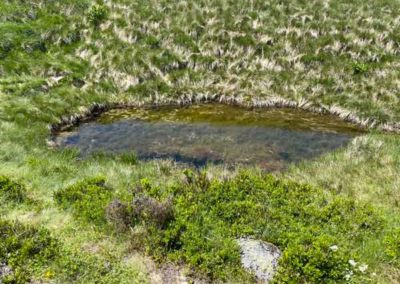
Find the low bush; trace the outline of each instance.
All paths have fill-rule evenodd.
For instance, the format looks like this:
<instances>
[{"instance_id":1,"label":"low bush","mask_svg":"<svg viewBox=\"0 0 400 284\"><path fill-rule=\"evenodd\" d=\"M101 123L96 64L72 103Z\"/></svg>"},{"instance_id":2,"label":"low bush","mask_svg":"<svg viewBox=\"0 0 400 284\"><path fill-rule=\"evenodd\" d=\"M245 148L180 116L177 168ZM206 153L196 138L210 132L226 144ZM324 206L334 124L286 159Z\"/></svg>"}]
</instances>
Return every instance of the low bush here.
<instances>
[{"instance_id":1,"label":"low bush","mask_svg":"<svg viewBox=\"0 0 400 284\"><path fill-rule=\"evenodd\" d=\"M368 72L369 70L369 66L367 64L360 62L354 62L352 65L353 70L354 74L364 74Z\"/></svg>"},{"instance_id":2,"label":"low bush","mask_svg":"<svg viewBox=\"0 0 400 284\"><path fill-rule=\"evenodd\" d=\"M23 202L27 199L26 192L26 188L21 184L15 182L4 176L0 176L0 202L3 198L4 201L11 202L16 202L18 203Z\"/></svg>"},{"instance_id":3,"label":"low bush","mask_svg":"<svg viewBox=\"0 0 400 284\"><path fill-rule=\"evenodd\" d=\"M49 231L28 226L23 225L17 222L12 222L0 220L0 283L26 283L30 282L33 271L36 267L44 267L57 257L59 253L59 245L56 239L52 238Z\"/></svg>"},{"instance_id":4,"label":"low bush","mask_svg":"<svg viewBox=\"0 0 400 284\"><path fill-rule=\"evenodd\" d=\"M128 209L128 206L117 199L114 199L107 207L105 213L107 221L112 225L115 226L118 231L125 231L129 226L132 222L132 217Z\"/></svg>"},{"instance_id":5,"label":"low bush","mask_svg":"<svg viewBox=\"0 0 400 284\"><path fill-rule=\"evenodd\" d=\"M58 204L60 206L65 209L71 208L74 215L80 218L94 223L98 225L102 225L106 223L105 210L112 197L111 189L105 185L105 179L102 177L97 177L93 178L87 178L72 185L58 191L54 194L54 198Z\"/></svg>"},{"instance_id":6,"label":"low bush","mask_svg":"<svg viewBox=\"0 0 400 284\"><path fill-rule=\"evenodd\" d=\"M96 27L100 25L107 17L107 9L105 6L101 5L95 5L91 7L88 14L88 20L92 25Z\"/></svg>"},{"instance_id":7,"label":"low bush","mask_svg":"<svg viewBox=\"0 0 400 284\"><path fill-rule=\"evenodd\" d=\"M385 251L386 255L390 258L391 261L400 264L400 228L398 228L392 231L391 231L385 239L385 246L386 244Z\"/></svg>"},{"instance_id":8,"label":"low bush","mask_svg":"<svg viewBox=\"0 0 400 284\"><path fill-rule=\"evenodd\" d=\"M151 223L146 223L147 233L145 242L148 251L161 260L167 256L174 261L185 262L198 272L212 279L241 281L246 282L252 279L241 267L239 249L234 239L244 236L248 236L273 243L281 248L284 253L280 261L280 266L276 279L277 283L319 283L340 282L357 277L358 270L354 269L349 261L354 259L358 261L356 248L365 240L372 237L382 229L382 221L378 213L372 208L343 197L328 199L320 189L305 185L279 180L271 176L256 176L249 173L243 173L230 180L223 181L206 179L204 174L197 175L186 171L183 185L172 187L164 191L171 193L174 216L164 227L158 227ZM145 218L153 204L152 199L143 199L139 208L145 212L140 218ZM147 190L157 199L157 192L163 192L147 186Z\"/></svg>"},{"instance_id":9,"label":"low bush","mask_svg":"<svg viewBox=\"0 0 400 284\"><path fill-rule=\"evenodd\" d=\"M128 203L117 200L111 202L111 193L104 185L104 179L85 180L57 193L56 198L60 204L73 207L79 214L100 224L105 218L118 229L125 230L132 227L132 248L143 249L161 261L167 257L176 262L184 262L190 266L198 273L212 280L248 282L254 280L252 276L241 268L239 248L235 239L246 236L273 243L283 251L275 281L279 283L336 283L356 279L362 273L351 263L363 260L359 258L357 248L369 238L376 238L383 226L382 218L374 208L354 201L346 197L337 197L327 198L320 189L306 185L277 179L270 175L260 176L244 172L234 178L226 180L209 179L206 174L185 170L183 182L165 188L153 186L148 179L142 179L139 187L135 190L133 201ZM396 237L387 240L388 253L394 259L398 258L398 244Z\"/></svg>"},{"instance_id":10,"label":"low bush","mask_svg":"<svg viewBox=\"0 0 400 284\"><path fill-rule=\"evenodd\" d=\"M159 228L164 228L167 224L173 217L172 205L170 200L162 202L159 201L154 198L147 196L140 196L134 198L131 204L132 215L135 221L150 225L154 225Z\"/></svg>"}]
</instances>

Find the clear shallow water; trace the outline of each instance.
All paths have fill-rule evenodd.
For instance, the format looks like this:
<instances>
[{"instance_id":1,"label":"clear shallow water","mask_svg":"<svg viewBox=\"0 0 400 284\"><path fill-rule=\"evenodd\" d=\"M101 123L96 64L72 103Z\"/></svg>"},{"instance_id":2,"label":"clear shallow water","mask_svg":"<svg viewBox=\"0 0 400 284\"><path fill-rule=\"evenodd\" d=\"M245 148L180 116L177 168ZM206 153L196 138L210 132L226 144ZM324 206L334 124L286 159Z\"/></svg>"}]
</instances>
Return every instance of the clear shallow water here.
<instances>
[{"instance_id":1,"label":"clear shallow water","mask_svg":"<svg viewBox=\"0 0 400 284\"><path fill-rule=\"evenodd\" d=\"M259 109L251 110L230 106L211 104L179 108L166 107L156 108L116 109L105 113L95 121L85 123L69 132L63 132L56 139L57 144L63 147L77 147L83 155L101 151L116 153L135 152L139 159L167 158L182 162L192 163L196 166L202 166L208 163L233 165L237 164L256 165L270 171L282 170L290 163L312 158L346 145L355 136L362 133L359 129L332 116L323 116L302 111L285 109Z\"/></svg>"}]
</instances>

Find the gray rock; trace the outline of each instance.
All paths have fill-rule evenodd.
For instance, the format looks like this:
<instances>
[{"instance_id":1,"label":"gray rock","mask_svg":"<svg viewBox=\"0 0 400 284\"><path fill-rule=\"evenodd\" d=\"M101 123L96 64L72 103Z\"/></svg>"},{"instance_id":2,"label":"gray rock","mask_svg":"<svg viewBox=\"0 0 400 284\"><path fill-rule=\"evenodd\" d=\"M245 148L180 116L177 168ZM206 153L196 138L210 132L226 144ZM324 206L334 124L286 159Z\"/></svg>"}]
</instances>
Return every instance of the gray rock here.
<instances>
[{"instance_id":1,"label":"gray rock","mask_svg":"<svg viewBox=\"0 0 400 284\"><path fill-rule=\"evenodd\" d=\"M241 261L244 268L249 271L255 274L259 281L263 283L269 283L272 279L278 267L278 261L281 255L281 252L278 247L270 243L265 242L248 238L241 238L237 240L237 241L241 249Z\"/></svg>"}]
</instances>

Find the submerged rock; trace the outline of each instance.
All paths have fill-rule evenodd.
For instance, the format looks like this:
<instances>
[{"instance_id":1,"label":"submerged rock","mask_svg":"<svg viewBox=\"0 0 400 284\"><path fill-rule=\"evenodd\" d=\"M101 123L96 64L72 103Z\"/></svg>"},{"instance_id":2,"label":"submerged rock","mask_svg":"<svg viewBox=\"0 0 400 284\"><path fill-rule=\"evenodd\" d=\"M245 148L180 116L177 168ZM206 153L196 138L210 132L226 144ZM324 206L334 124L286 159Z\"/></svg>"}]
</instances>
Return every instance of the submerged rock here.
<instances>
[{"instance_id":1,"label":"submerged rock","mask_svg":"<svg viewBox=\"0 0 400 284\"><path fill-rule=\"evenodd\" d=\"M237 241L241 249L241 261L244 268L254 273L259 280L264 283L269 283L272 279L278 267L278 261L281 255L279 248L272 244L258 240L254 240L249 238L241 238L237 240Z\"/></svg>"}]
</instances>

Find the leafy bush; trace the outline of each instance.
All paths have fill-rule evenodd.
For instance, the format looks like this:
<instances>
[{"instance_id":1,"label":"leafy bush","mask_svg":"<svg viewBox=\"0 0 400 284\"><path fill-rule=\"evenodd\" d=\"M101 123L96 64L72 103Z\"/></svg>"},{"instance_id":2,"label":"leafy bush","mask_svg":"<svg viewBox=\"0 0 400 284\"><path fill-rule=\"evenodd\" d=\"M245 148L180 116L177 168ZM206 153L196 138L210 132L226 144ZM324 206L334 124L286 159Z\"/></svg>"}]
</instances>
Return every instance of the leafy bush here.
<instances>
[{"instance_id":1,"label":"leafy bush","mask_svg":"<svg viewBox=\"0 0 400 284\"><path fill-rule=\"evenodd\" d=\"M4 176L0 176L0 199L4 199L5 201L12 202L22 202L26 200L27 198L26 194L26 190L24 186L20 184L15 182Z\"/></svg>"},{"instance_id":2,"label":"leafy bush","mask_svg":"<svg viewBox=\"0 0 400 284\"><path fill-rule=\"evenodd\" d=\"M85 220L93 222L99 225L104 224L106 220L105 215L105 210L112 197L111 189L105 185L105 180L103 177L87 178L68 187L60 190L55 193L54 197L56 201L62 208L66 209L71 208L75 216L76 216Z\"/></svg>"},{"instance_id":3,"label":"leafy bush","mask_svg":"<svg viewBox=\"0 0 400 284\"><path fill-rule=\"evenodd\" d=\"M386 254L392 261L400 264L400 228L396 228L398 229L392 231L385 239L385 244L386 246L385 250Z\"/></svg>"},{"instance_id":4,"label":"leafy bush","mask_svg":"<svg viewBox=\"0 0 400 284\"><path fill-rule=\"evenodd\" d=\"M42 266L47 264L56 258L59 252L59 246L57 241L51 237L49 232L44 229L37 229L29 226L25 226L19 223L0 220L0 265L3 271L6 269L7 273L0 274L0 283L25 283L29 282L31 273L35 266Z\"/></svg>"},{"instance_id":5,"label":"leafy bush","mask_svg":"<svg viewBox=\"0 0 400 284\"><path fill-rule=\"evenodd\" d=\"M353 271L349 259L357 259L357 253L353 249L357 243L375 235L381 227L381 219L374 209L343 197L327 199L321 190L310 186L278 180L271 176L257 176L247 173L243 173L233 179L225 181L207 180L204 174L197 175L186 170L184 184L163 190L172 194L174 217L162 229L150 223L146 224L147 230L146 241L147 250L157 258L164 259L166 255L173 260L185 262L201 273L212 279L243 281L251 281L250 276L241 269L239 249L234 239L246 235L278 245L284 252L276 278L278 283L321 283L346 281L347 277L357 277L357 270ZM147 191L155 194L163 192L147 186ZM151 207L152 202L142 200L143 208Z\"/></svg>"},{"instance_id":6,"label":"leafy bush","mask_svg":"<svg viewBox=\"0 0 400 284\"><path fill-rule=\"evenodd\" d=\"M95 5L91 7L88 14L88 19L91 24L97 27L98 26L107 18L107 10L105 6L101 5Z\"/></svg>"},{"instance_id":7,"label":"leafy bush","mask_svg":"<svg viewBox=\"0 0 400 284\"><path fill-rule=\"evenodd\" d=\"M349 261L352 256L348 254L348 249L332 245L338 242L338 239L330 235L324 234L314 236L303 233L293 239L296 241L290 242L283 252L283 256L280 260L280 264L278 276L274 279L276 283L327 283L331 282L336 283L344 280L353 274L352 267Z\"/></svg>"},{"instance_id":8,"label":"leafy bush","mask_svg":"<svg viewBox=\"0 0 400 284\"><path fill-rule=\"evenodd\" d=\"M354 62L352 65L353 70L354 74L364 74L368 72L369 68L367 64L360 62Z\"/></svg>"}]
</instances>

